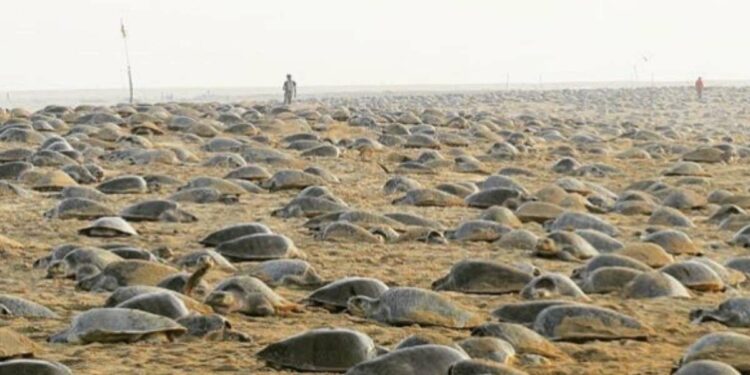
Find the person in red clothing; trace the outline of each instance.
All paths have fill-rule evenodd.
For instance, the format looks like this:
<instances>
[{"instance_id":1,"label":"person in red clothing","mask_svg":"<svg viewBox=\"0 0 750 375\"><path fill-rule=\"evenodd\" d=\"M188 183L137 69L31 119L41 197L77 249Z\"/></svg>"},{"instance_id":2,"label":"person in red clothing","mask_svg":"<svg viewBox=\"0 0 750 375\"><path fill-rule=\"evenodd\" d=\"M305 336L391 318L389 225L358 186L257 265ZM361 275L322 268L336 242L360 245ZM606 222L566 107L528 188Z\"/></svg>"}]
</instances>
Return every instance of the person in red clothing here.
<instances>
[{"instance_id":1,"label":"person in red clothing","mask_svg":"<svg viewBox=\"0 0 750 375\"><path fill-rule=\"evenodd\" d=\"M698 78L695 83L695 88L699 101L702 97L702 92L704 88L704 84L702 80L702 77L698 77Z\"/></svg>"}]
</instances>

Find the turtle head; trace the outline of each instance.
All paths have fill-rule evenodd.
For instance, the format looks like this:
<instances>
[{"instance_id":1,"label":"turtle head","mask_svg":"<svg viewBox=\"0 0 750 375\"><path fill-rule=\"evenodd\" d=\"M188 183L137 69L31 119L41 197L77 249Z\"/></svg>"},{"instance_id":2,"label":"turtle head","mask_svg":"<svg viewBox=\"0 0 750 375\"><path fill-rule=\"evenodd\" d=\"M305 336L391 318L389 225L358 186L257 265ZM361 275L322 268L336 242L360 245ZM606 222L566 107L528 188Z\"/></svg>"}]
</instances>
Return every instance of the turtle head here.
<instances>
[{"instance_id":1,"label":"turtle head","mask_svg":"<svg viewBox=\"0 0 750 375\"><path fill-rule=\"evenodd\" d=\"M234 294L226 291L214 291L209 294L205 299L204 303L212 307L214 311L220 314L225 314L229 312L235 304L236 300Z\"/></svg>"},{"instance_id":2,"label":"turtle head","mask_svg":"<svg viewBox=\"0 0 750 375\"><path fill-rule=\"evenodd\" d=\"M51 262L52 258L51 256L44 256L46 257L39 258L34 261L32 266L37 269L42 268L48 267L49 263Z\"/></svg>"},{"instance_id":3,"label":"turtle head","mask_svg":"<svg viewBox=\"0 0 750 375\"><path fill-rule=\"evenodd\" d=\"M77 290L94 291L113 291L120 285L114 277L99 273L77 282L76 287Z\"/></svg>"},{"instance_id":4,"label":"turtle head","mask_svg":"<svg viewBox=\"0 0 750 375\"><path fill-rule=\"evenodd\" d=\"M378 301L370 297L362 296L355 296L350 298L347 302L347 308L352 315L361 316L367 316L369 312L373 310Z\"/></svg>"},{"instance_id":5,"label":"turtle head","mask_svg":"<svg viewBox=\"0 0 750 375\"><path fill-rule=\"evenodd\" d=\"M65 274L65 267L63 262L59 261L55 261L50 263L47 267L47 271L46 278L54 278L63 277Z\"/></svg>"},{"instance_id":6,"label":"turtle head","mask_svg":"<svg viewBox=\"0 0 750 375\"><path fill-rule=\"evenodd\" d=\"M711 310L699 308L698 309L694 309L689 312L689 319L692 323L697 324L708 321L718 321Z\"/></svg>"},{"instance_id":7,"label":"turtle head","mask_svg":"<svg viewBox=\"0 0 750 375\"><path fill-rule=\"evenodd\" d=\"M219 199L219 201L225 204L229 205L231 204L235 204L239 203L239 196L236 194L222 194Z\"/></svg>"},{"instance_id":8,"label":"turtle head","mask_svg":"<svg viewBox=\"0 0 750 375\"><path fill-rule=\"evenodd\" d=\"M197 267L201 269L206 268L211 268L215 266L216 262L213 257L212 257L208 255L201 255L196 261L196 263Z\"/></svg>"},{"instance_id":9,"label":"turtle head","mask_svg":"<svg viewBox=\"0 0 750 375\"><path fill-rule=\"evenodd\" d=\"M555 243L552 239L548 238L542 238L537 241L536 247L536 251L541 254L555 254L558 250Z\"/></svg>"}]
</instances>

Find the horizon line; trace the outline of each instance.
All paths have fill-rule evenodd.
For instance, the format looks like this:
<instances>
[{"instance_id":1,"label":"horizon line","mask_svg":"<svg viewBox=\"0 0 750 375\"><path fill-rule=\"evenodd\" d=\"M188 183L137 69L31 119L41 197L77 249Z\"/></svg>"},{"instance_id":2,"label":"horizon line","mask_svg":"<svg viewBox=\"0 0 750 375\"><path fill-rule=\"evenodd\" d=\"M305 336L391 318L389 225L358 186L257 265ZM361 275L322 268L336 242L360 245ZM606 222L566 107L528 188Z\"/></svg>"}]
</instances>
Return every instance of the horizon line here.
<instances>
[{"instance_id":1,"label":"horizon line","mask_svg":"<svg viewBox=\"0 0 750 375\"><path fill-rule=\"evenodd\" d=\"M384 84L348 84L344 85L334 84L314 84L307 86L300 86L318 89L360 89L364 88L373 89L402 88L434 88L441 87L449 88L453 87L476 88L535 87L548 85L559 86L574 86L595 85L599 86L614 85L638 85L642 86L688 84L693 80L637 80L602 80L600 81L564 81L518 82L470 83L406 83ZM277 86L209 86L198 85L194 86L149 86L141 87L135 86L135 91L142 90L239 90L245 89L260 90L276 90ZM40 88L22 89L2 88L0 92L15 93L79 91L106 91L127 90L127 87L104 87L94 88ZM750 79L718 79L708 81L720 85L736 83L750 84Z\"/></svg>"}]
</instances>

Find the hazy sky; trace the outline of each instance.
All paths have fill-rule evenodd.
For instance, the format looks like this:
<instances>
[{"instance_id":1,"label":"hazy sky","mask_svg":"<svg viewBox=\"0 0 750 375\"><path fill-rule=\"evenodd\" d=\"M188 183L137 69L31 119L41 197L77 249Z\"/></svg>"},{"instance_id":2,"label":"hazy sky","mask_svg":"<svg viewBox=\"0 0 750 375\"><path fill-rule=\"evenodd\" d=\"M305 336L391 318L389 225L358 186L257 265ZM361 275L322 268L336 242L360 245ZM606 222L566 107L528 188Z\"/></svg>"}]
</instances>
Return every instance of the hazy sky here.
<instances>
[{"instance_id":1,"label":"hazy sky","mask_svg":"<svg viewBox=\"0 0 750 375\"><path fill-rule=\"evenodd\" d=\"M750 32L750 1L642 0L454 0L302 0L296 1L210 0L0 0L3 16L0 22L0 91L35 89L121 88L127 85L123 45L119 28L120 17L125 18L136 87L222 87L279 86L289 71L301 85L457 84L464 83L505 83L508 74L511 82L552 82L633 80L636 71L640 79L692 81L698 74L710 79L750 79L750 55L746 40Z\"/></svg>"}]
</instances>

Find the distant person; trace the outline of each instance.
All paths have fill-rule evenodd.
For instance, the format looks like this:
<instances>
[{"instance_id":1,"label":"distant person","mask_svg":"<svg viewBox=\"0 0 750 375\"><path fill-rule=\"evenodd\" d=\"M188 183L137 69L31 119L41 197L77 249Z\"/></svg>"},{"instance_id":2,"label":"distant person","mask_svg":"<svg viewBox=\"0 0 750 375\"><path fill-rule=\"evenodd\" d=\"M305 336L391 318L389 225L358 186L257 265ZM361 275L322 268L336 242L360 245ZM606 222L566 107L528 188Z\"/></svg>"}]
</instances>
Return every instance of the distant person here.
<instances>
[{"instance_id":1,"label":"distant person","mask_svg":"<svg viewBox=\"0 0 750 375\"><path fill-rule=\"evenodd\" d=\"M702 93L704 88L704 84L702 80L702 77L698 77L698 78L695 83L695 89L699 100L702 99Z\"/></svg>"},{"instance_id":2,"label":"distant person","mask_svg":"<svg viewBox=\"0 0 750 375\"><path fill-rule=\"evenodd\" d=\"M291 74L287 74L287 78L283 85L284 97L284 104L289 106L292 102L292 98L296 98L297 89L296 91L296 82L292 80Z\"/></svg>"}]
</instances>

